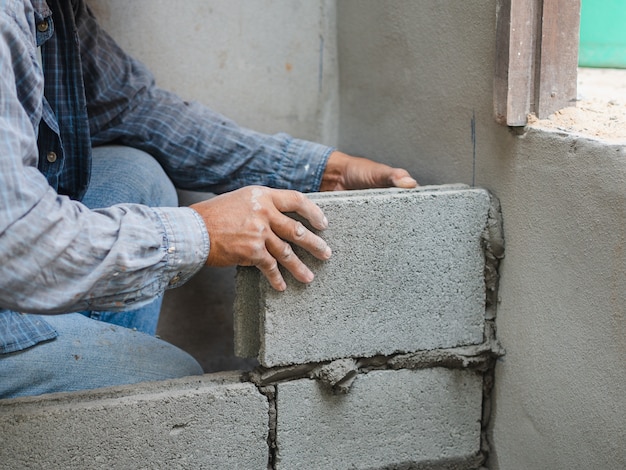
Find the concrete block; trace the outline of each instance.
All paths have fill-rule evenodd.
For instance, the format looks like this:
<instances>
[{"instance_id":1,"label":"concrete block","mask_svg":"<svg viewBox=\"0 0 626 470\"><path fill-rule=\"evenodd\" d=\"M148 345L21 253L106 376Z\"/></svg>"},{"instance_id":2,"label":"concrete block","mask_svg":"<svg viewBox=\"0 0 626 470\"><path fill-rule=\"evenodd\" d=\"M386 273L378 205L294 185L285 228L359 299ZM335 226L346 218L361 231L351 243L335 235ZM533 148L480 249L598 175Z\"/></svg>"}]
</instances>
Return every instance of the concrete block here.
<instances>
[{"instance_id":1,"label":"concrete block","mask_svg":"<svg viewBox=\"0 0 626 470\"><path fill-rule=\"evenodd\" d=\"M300 284L286 272L287 291L275 292L255 268L239 268L237 276L237 292L235 304L235 342L237 354L248 357L258 356L260 362L266 367L329 360L344 357L361 357L478 344L483 341L485 310L485 257L482 238L488 222L491 199L488 191L456 186L421 187L414 190L392 189L310 194L310 198L323 209L331 225L321 235L333 249L333 258L323 263L300 250L295 249L317 276L310 285Z\"/></svg>"},{"instance_id":2,"label":"concrete block","mask_svg":"<svg viewBox=\"0 0 626 470\"><path fill-rule=\"evenodd\" d=\"M482 376L472 371L436 368L420 370L375 371L357 376L348 394L333 394L318 381L305 379L277 384L277 450L276 466L277 470L294 468L319 469L433 468L475 469L479 467L482 460L480 453L482 399Z\"/></svg>"},{"instance_id":3,"label":"concrete block","mask_svg":"<svg viewBox=\"0 0 626 470\"><path fill-rule=\"evenodd\" d=\"M217 468L266 468L269 454L266 440L268 435L268 400L250 383L241 383L237 375L225 374L173 381L149 383L112 389L0 401L0 463L1 468L93 469L98 468L124 469Z\"/></svg>"}]
</instances>

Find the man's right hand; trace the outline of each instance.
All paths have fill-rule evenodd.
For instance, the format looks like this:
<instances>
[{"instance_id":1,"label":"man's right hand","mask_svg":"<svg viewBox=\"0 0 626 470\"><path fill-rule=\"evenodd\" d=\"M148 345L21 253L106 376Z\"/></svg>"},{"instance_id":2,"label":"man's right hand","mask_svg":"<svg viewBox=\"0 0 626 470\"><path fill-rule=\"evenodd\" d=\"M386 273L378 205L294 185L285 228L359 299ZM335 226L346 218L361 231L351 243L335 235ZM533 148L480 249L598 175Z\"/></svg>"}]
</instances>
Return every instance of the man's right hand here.
<instances>
[{"instance_id":1,"label":"man's right hand","mask_svg":"<svg viewBox=\"0 0 626 470\"><path fill-rule=\"evenodd\" d=\"M210 250L207 262L208 266L256 266L268 280L273 288L280 291L285 290L286 285L278 266L280 262L296 279L304 283L312 282L314 275L310 270L296 255L288 242L292 242L306 250L320 260L328 260L332 253L326 242L305 228L303 224L285 215L284 212L294 212L305 218L315 229L324 230L328 225L328 221L319 207L298 191L272 189L260 186L250 186L189 206L200 214L206 225L210 240Z\"/></svg>"}]
</instances>

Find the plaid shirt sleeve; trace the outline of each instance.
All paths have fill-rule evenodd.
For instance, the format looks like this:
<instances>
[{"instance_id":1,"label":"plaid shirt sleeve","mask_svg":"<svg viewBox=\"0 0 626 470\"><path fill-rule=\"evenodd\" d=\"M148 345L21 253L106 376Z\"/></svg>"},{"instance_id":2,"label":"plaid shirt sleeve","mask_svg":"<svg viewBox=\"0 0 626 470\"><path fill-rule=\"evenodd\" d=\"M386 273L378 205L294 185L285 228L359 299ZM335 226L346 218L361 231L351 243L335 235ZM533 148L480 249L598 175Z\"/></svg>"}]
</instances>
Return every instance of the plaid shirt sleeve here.
<instances>
[{"instance_id":1,"label":"plaid shirt sleeve","mask_svg":"<svg viewBox=\"0 0 626 470\"><path fill-rule=\"evenodd\" d=\"M266 135L239 126L231 120L195 102L186 102L175 95L155 87L153 77L142 64L125 54L100 27L86 8L77 18L77 23L82 50L81 55L92 138L95 145L115 141L144 150L157 158L178 188L219 193L254 184L311 192L318 190L327 159L333 148L294 138L286 134Z\"/></svg>"},{"instance_id":2,"label":"plaid shirt sleeve","mask_svg":"<svg viewBox=\"0 0 626 470\"><path fill-rule=\"evenodd\" d=\"M188 208L153 208L130 204L92 211L80 203L57 193L38 169L37 128L42 115L43 79L36 51L34 14L29 2L11 2L0 7L0 249L3 258L0 264L0 315L9 310L33 313L59 313L83 310L122 310L146 304L167 288L182 284L204 264L209 250L208 235L199 214ZM8 341L7 324L15 325L18 317L12 316L12 322L0 324L0 343Z\"/></svg>"}]
</instances>

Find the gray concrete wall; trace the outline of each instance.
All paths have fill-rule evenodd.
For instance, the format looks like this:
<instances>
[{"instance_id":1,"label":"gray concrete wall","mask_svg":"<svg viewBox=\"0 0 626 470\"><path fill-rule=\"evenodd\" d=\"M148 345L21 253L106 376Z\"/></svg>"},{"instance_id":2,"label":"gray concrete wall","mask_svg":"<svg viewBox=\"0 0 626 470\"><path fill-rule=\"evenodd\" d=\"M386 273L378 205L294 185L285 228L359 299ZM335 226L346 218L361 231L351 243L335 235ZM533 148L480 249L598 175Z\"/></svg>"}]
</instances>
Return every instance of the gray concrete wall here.
<instances>
[{"instance_id":1,"label":"gray concrete wall","mask_svg":"<svg viewBox=\"0 0 626 470\"><path fill-rule=\"evenodd\" d=\"M437 1L340 0L337 4L341 110L337 117L336 87L321 99L312 77L319 77L320 32L324 38L325 59L333 56L333 2L283 1L242 2L197 0L184 2L95 0L114 35L155 69L160 83L176 88L185 96L195 96L243 122L263 130L286 129L302 136L333 143L335 124L339 116L339 143L343 149L408 167L422 183L474 182L493 191L502 201L508 254L502 266L498 328L507 356L497 365L491 469L564 469L619 468L626 466L626 404L625 254L624 249L626 157L622 146L608 146L596 140L531 130L521 137L494 123L492 93L495 47L495 0ZM308 51L308 72L291 88L275 84L278 77L291 77L298 67L287 68L293 56L279 47L286 44ZM476 161L474 173L471 121L476 116ZM153 45L163 24L169 27L158 48ZM141 5L149 13L136 17L130 14ZM197 290L204 291L202 278L197 279ZM257 49L271 43L265 55ZM253 66L256 74L239 72ZM330 64L323 73L337 73ZM260 30L271 37L255 36Z\"/></svg>"},{"instance_id":2,"label":"gray concrete wall","mask_svg":"<svg viewBox=\"0 0 626 470\"><path fill-rule=\"evenodd\" d=\"M424 470L478 470L484 461L483 442L484 425L483 404L488 376L481 372L491 364L492 344L486 343L482 348L455 348L427 358L429 352L364 361L354 368L350 383L342 389L331 387L327 380L308 373L304 363L296 374L287 377L284 370L272 370L273 377L268 380L267 373L251 377L258 386L246 381L247 376L232 372L79 392L20 398L0 401L1 467L14 470L32 468L88 470L104 468L259 469L357 469L418 468ZM332 362L321 368L336 368Z\"/></svg>"},{"instance_id":3,"label":"gray concrete wall","mask_svg":"<svg viewBox=\"0 0 626 470\"><path fill-rule=\"evenodd\" d=\"M336 142L337 127L338 85L336 46L335 2L331 0L260 0L253 2L220 0L88 0L89 4L105 29L128 51L148 65L156 76L158 85L178 93L184 98L199 101L247 126L263 132L287 131L299 137L331 144Z\"/></svg>"}]
</instances>

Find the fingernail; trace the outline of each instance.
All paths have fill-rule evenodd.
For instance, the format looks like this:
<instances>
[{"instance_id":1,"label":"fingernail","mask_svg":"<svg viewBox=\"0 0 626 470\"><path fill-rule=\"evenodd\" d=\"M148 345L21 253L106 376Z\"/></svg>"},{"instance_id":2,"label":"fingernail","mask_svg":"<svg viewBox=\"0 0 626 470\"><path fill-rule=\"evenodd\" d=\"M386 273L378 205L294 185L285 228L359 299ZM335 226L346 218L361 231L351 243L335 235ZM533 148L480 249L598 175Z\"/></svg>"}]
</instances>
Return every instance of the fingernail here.
<instances>
[{"instance_id":1,"label":"fingernail","mask_svg":"<svg viewBox=\"0 0 626 470\"><path fill-rule=\"evenodd\" d=\"M412 187L417 185L417 181L411 177L406 176L397 181L397 185L400 187L409 188L407 187Z\"/></svg>"},{"instance_id":2,"label":"fingernail","mask_svg":"<svg viewBox=\"0 0 626 470\"><path fill-rule=\"evenodd\" d=\"M323 229L325 229L327 228L329 224L328 219L324 215L322 222Z\"/></svg>"},{"instance_id":3,"label":"fingernail","mask_svg":"<svg viewBox=\"0 0 626 470\"><path fill-rule=\"evenodd\" d=\"M323 254L326 259L330 258L332 255L332 249L328 246L327 246Z\"/></svg>"}]
</instances>

